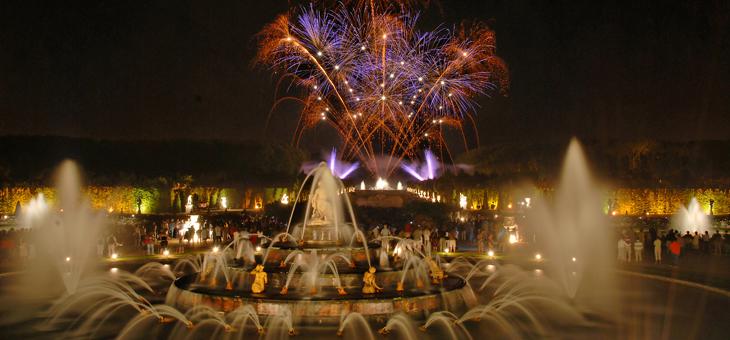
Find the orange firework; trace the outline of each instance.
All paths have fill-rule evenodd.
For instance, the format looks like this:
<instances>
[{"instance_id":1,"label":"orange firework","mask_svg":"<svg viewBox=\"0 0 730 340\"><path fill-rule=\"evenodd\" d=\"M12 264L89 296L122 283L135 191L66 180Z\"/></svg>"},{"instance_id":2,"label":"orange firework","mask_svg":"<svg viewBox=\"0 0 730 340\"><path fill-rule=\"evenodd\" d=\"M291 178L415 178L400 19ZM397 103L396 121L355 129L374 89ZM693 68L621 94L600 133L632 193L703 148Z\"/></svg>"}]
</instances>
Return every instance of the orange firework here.
<instances>
[{"instance_id":1,"label":"orange firework","mask_svg":"<svg viewBox=\"0 0 730 340\"><path fill-rule=\"evenodd\" d=\"M483 24L462 25L453 29L439 28L433 31L421 32L416 27L418 16L408 12L404 1L397 6L375 6L369 1L355 1L322 11L313 6L300 8L280 17L266 26L260 34L258 61L282 74L281 82L288 81L295 92L288 99L298 100L302 105L301 118L293 141L297 143L305 131L319 124L330 124L342 138L342 158L358 158L375 175L388 177L406 157L413 157L426 147L441 147L448 152L443 133L445 127L452 127L461 132L466 146L465 125L473 124L477 97L506 91L508 84L507 66L496 54L495 33Z\"/></svg>"}]
</instances>

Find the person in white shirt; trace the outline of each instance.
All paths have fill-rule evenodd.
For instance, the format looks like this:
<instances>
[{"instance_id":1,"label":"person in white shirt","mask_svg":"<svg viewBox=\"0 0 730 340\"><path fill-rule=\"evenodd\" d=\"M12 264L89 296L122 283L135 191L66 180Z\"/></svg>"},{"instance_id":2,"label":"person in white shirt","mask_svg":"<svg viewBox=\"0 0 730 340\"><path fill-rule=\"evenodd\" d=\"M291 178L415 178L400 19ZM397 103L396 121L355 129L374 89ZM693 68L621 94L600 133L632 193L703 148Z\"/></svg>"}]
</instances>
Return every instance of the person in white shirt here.
<instances>
[{"instance_id":1,"label":"person in white shirt","mask_svg":"<svg viewBox=\"0 0 730 340\"><path fill-rule=\"evenodd\" d=\"M635 240L633 245L635 260L638 263L642 262L643 258L643 243L638 239L636 240Z\"/></svg>"},{"instance_id":2,"label":"person in white shirt","mask_svg":"<svg viewBox=\"0 0 730 340\"><path fill-rule=\"evenodd\" d=\"M620 238L618 241L617 246L617 257L620 262L625 262L626 258L626 253L625 244L624 240Z\"/></svg>"},{"instance_id":3,"label":"person in white shirt","mask_svg":"<svg viewBox=\"0 0 730 340\"><path fill-rule=\"evenodd\" d=\"M430 238L432 232L430 228L426 227L422 234L423 236L424 249L427 255L430 255L432 247Z\"/></svg>"}]
</instances>

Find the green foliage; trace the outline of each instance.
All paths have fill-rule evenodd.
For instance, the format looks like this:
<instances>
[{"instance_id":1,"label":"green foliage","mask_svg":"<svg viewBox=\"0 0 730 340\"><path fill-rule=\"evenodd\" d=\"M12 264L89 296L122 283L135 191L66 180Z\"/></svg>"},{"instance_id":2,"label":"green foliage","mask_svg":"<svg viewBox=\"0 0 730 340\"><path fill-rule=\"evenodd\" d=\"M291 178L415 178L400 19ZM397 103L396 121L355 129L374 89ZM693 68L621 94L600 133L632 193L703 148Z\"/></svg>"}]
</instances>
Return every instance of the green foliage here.
<instances>
[{"instance_id":1,"label":"green foliage","mask_svg":"<svg viewBox=\"0 0 730 340\"><path fill-rule=\"evenodd\" d=\"M141 212L146 214L158 211L158 205L160 194L159 189L151 187L133 187L133 196L135 200L135 209L132 211L136 211L136 200L139 199L141 200Z\"/></svg>"}]
</instances>

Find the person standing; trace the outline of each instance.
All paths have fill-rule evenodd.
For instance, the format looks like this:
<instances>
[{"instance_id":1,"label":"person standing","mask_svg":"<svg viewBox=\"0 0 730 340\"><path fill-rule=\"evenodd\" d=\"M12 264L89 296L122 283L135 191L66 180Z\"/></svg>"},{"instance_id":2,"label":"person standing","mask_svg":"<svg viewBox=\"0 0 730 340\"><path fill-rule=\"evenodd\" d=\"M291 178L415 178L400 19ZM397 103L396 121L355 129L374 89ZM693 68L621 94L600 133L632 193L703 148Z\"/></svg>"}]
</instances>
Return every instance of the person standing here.
<instances>
[{"instance_id":1,"label":"person standing","mask_svg":"<svg viewBox=\"0 0 730 340\"><path fill-rule=\"evenodd\" d=\"M712 253L717 255L721 255L722 254L722 250L723 240L721 236L717 230L710 239L711 245L712 243Z\"/></svg>"},{"instance_id":2,"label":"person standing","mask_svg":"<svg viewBox=\"0 0 730 340\"><path fill-rule=\"evenodd\" d=\"M640 264L643 260L643 244L639 238L635 239L633 245L634 255L635 261Z\"/></svg>"},{"instance_id":3,"label":"person standing","mask_svg":"<svg viewBox=\"0 0 730 340\"><path fill-rule=\"evenodd\" d=\"M100 257L100 258L104 256L104 254L105 242L104 237L99 237L97 241L97 256Z\"/></svg>"},{"instance_id":4,"label":"person standing","mask_svg":"<svg viewBox=\"0 0 730 340\"><path fill-rule=\"evenodd\" d=\"M214 242L212 242L216 245L220 245L222 242L222 227L219 225L215 225L214 230Z\"/></svg>"},{"instance_id":5,"label":"person standing","mask_svg":"<svg viewBox=\"0 0 730 340\"><path fill-rule=\"evenodd\" d=\"M448 252L448 232L441 232L443 233L438 233L440 234L439 241L439 249L437 250L444 252Z\"/></svg>"},{"instance_id":6,"label":"person standing","mask_svg":"<svg viewBox=\"0 0 730 340\"><path fill-rule=\"evenodd\" d=\"M485 252L484 239L484 231L485 230L481 229L478 231L477 238L477 243L478 251L480 254Z\"/></svg>"},{"instance_id":7,"label":"person standing","mask_svg":"<svg viewBox=\"0 0 730 340\"><path fill-rule=\"evenodd\" d=\"M258 235L259 235L257 230L255 230L249 234L249 238L252 245L257 245L258 239Z\"/></svg>"},{"instance_id":8,"label":"person standing","mask_svg":"<svg viewBox=\"0 0 730 340\"><path fill-rule=\"evenodd\" d=\"M146 251L146 255L154 255L154 245L155 241L153 235L148 234L145 239Z\"/></svg>"},{"instance_id":9,"label":"person standing","mask_svg":"<svg viewBox=\"0 0 730 340\"><path fill-rule=\"evenodd\" d=\"M625 251L625 243L623 239L624 238L619 238L617 245L617 258L619 261L620 262L625 262L626 258Z\"/></svg>"},{"instance_id":10,"label":"person standing","mask_svg":"<svg viewBox=\"0 0 730 340\"><path fill-rule=\"evenodd\" d=\"M184 245L184 233L181 228L177 228L176 230L177 234L178 246L178 253L183 253L185 252ZM178 226L180 226L179 223Z\"/></svg>"},{"instance_id":11,"label":"person standing","mask_svg":"<svg viewBox=\"0 0 730 340\"><path fill-rule=\"evenodd\" d=\"M679 257L681 252L681 246L678 240L674 239L675 240L672 240L669 246L670 253L672 256L672 261L674 266L678 266Z\"/></svg>"},{"instance_id":12,"label":"person standing","mask_svg":"<svg viewBox=\"0 0 730 340\"><path fill-rule=\"evenodd\" d=\"M662 243L661 239L657 236L653 242L654 250L654 259L657 264L661 263L662 247Z\"/></svg>"},{"instance_id":13,"label":"person standing","mask_svg":"<svg viewBox=\"0 0 730 340\"><path fill-rule=\"evenodd\" d=\"M427 226L426 226L422 234L423 238L424 246L425 253L430 256L432 248L431 241L431 233L432 233L431 229Z\"/></svg>"},{"instance_id":14,"label":"person standing","mask_svg":"<svg viewBox=\"0 0 730 340\"><path fill-rule=\"evenodd\" d=\"M142 245L141 244L142 237L141 232L141 227L138 225L135 226L134 235L135 243L135 247L140 248L141 248Z\"/></svg>"},{"instance_id":15,"label":"person standing","mask_svg":"<svg viewBox=\"0 0 730 340\"><path fill-rule=\"evenodd\" d=\"M457 236L458 231L456 232L449 233L448 244L448 246L449 252L453 253L456 252L457 246Z\"/></svg>"},{"instance_id":16,"label":"person standing","mask_svg":"<svg viewBox=\"0 0 730 340\"><path fill-rule=\"evenodd\" d=\"M111 257L115 254L116 254L116 246L119 245L116 238L114 234L112 232L107 238L107 246L108 256Z\"/></svg>"}]
</instances>

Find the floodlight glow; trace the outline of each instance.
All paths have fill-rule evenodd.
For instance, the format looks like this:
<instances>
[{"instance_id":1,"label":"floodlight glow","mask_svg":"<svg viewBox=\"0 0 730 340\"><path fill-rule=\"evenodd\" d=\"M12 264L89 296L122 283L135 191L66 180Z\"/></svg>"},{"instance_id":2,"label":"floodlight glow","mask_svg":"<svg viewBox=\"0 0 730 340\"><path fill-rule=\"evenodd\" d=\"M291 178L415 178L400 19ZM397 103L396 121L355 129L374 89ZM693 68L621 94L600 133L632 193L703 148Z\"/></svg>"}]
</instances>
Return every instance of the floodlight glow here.
<instances>
[{"instance_id":1,"label":"floodlight glow","mask_svg":"<svg viewBox=\"0 0 730 340\"><path fill-rule=\"evenodd\" d=\"M459 207L462 209L466 209L467 207L467 198L464 194L460 193L459 196Z\"/></svg>"}]
</instances>

